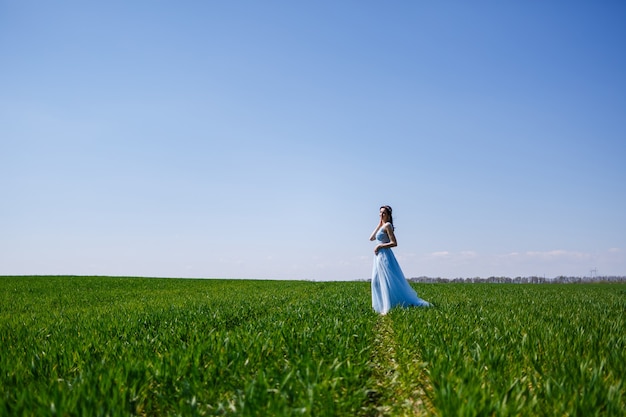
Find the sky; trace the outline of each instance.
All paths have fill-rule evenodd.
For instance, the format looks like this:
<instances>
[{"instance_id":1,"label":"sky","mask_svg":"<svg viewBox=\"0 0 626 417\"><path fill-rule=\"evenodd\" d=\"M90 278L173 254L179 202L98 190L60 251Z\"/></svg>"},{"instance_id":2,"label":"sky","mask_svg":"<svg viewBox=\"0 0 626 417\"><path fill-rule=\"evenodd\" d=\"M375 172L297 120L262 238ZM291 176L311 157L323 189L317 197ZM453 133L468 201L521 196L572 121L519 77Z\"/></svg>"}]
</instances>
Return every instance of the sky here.
<instances>
[{"instance_id":1,"label":"sky","mask_svg":"<svg viewBox=\"0 0 626 417\"><path fill-rule=\"evenodd\" d=\"M398 245L394 250L406 277L575 276L626 275L626 3L619 1L435 1L236 1L61 1L0 0L0 275L101 275L161 277L344 280L368 279L371 275L374 244L367 239L377 224L380 205L392 205Z\"/></svg>"}]
</instances>

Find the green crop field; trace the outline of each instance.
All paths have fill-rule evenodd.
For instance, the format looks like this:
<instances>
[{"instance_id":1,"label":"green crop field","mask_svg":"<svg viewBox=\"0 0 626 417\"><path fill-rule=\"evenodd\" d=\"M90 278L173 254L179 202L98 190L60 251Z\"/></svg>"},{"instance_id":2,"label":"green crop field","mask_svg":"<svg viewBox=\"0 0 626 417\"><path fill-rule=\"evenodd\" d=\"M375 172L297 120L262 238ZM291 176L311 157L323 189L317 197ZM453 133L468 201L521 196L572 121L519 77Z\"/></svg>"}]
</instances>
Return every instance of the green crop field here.
<instances>
[{"instance_id":1,"label":"green crop field","mask_svg":"<svg viewBox=\"0 0 626 417\"><path fill-rule=\"evenodd\" d=\"M563 416L626 415L626 284L549 285L479 284L416 284L420 296L437 304L433 309L397 309L382 317L371 311L369 282L333 282L165 279L96 277L0 277L0 416L101 416L238 415L369 416L422 415L461 416Z\"/></svg>"}]
</instances>

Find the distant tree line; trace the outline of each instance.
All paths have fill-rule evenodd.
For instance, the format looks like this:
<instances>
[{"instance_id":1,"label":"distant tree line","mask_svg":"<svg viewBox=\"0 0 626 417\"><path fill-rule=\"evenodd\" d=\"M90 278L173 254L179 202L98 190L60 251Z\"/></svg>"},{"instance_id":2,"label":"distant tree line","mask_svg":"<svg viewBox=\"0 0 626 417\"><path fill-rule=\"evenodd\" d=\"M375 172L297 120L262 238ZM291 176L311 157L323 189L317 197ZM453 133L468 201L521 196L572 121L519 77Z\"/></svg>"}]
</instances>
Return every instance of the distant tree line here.
<instances>
[{"instance_id":1,"label":"distant tree line","mask_svg":"<svg viewBox=\"0 0 626 417\"><path fill-rule=\"evenodd\" d=\"M440 277L436 278L422 276L411 278L408 281L420 283L502 283L525 284L564 284L587 283L622 283L626 282L626 276L603 276L583 277L561 276L554 278L548 278L535 276L527 277L517 277L513 278L507 277L496 277L494 276L487 278L476 277L472 278L459 278L449 279Z\"/></svg>"}]
</instances>

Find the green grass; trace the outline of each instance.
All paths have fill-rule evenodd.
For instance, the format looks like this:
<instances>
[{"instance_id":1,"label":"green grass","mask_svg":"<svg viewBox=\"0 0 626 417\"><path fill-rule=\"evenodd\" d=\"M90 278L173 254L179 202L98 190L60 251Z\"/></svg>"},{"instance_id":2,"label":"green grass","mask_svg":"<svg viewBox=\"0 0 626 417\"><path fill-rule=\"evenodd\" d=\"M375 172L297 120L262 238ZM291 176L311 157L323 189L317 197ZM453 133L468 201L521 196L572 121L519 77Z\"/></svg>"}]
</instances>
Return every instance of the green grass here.
<instances>
[{"instance_id":1,"label":"green grass","mask_svg":"<svg viewBox=\"0 0 626 417\"><path fill-rule=\"evenodd\" d=\"M622 285L504 285L474 284L444 285L427 288L439 306L437 312L426 317L417 310L395 310L392 315L401 373L405 385L413 385L414 381L427 382L422 388L428 393L427 398L439 415L463 416L488 415L506 416L605 415L626 415L625 397L626 355L626 287Z\"/></svg>"},{"instance_id":2,"label":"green grass","mask_svg":"<svg viewBox=\"0 0 626 417\"><path fill-rule=\"evenodd\" d=\"M367 303L367 290L362 285L348 284L294 282L93 278L5 278L0 280L2 299L0 337L2 341L0 404L3 415L177 415L255 415L259 413L285 415L355 415L367 396L368 350L373 333L367 319L376 320Z\"/></svg>"},{"instance_id":3,"label":"green grass","mask_svg":"<svg viewBox=\"0 0 626 417\"><path fill-rule=\"evenodd\" d=\"M626 415L624 376L626 372L626 285L553 285L431 284L418 286L420 296L437 304L435 309L398 309L383 317L371 311L369 282L328 282L228 280L193 280L93 277L0 277L0 416L79 415L101 416L138 415L302 415L306 416L447 415L475 416L484 415Z\"/></svg>"}]
</instances>

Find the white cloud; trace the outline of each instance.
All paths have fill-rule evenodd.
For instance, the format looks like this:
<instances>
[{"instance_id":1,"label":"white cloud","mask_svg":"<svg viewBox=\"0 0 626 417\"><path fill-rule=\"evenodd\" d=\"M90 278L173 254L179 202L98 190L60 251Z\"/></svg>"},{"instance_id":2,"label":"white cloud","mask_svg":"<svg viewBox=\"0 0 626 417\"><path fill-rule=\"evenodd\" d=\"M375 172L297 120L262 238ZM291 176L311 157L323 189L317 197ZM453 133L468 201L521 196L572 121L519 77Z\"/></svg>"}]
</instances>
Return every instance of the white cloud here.
<instances>
[{"instance_id":1,"label":"white cloud","mask_svg":"<svg viewBox=\"0 0 626 417\"><path fill-rule=\"evenodd\" d=\"M550 251L530 251L526 252L526 256L530 258L535 258L547 260L556 259L589 259L592 255L588 253L579 252L575 251L557 250L552 250Z\"/></svg>"}]
</instances>

